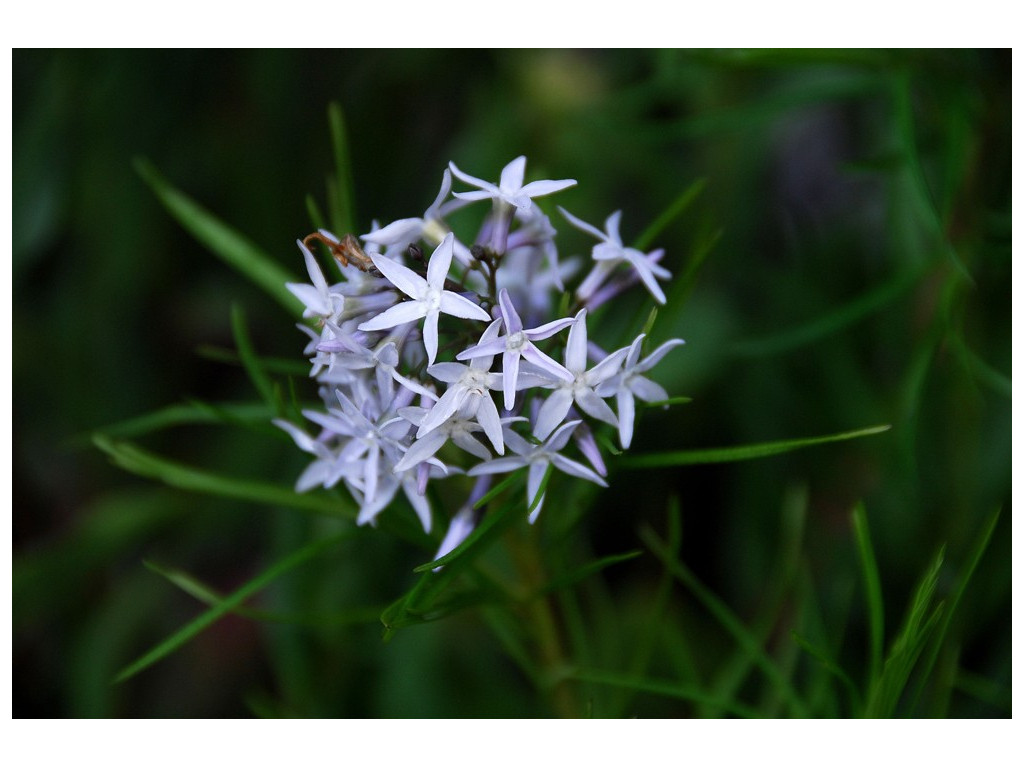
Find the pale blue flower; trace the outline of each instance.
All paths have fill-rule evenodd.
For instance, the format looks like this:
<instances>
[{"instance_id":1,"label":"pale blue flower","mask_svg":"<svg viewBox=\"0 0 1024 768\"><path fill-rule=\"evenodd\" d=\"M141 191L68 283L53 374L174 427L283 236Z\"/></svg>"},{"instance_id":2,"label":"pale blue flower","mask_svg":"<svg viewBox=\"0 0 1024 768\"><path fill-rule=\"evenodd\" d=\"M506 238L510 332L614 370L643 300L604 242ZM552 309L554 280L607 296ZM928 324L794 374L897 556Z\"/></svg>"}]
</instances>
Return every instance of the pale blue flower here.
<instances>
[{"instance_id":1,"label":"pale blue flower","mask_svg":"<svg viewBox=\"0 0 1024 768\"><path fill-rule=\"evenodd\" d=\"M631 442L634 423L635 407L634 396L646 402L656 402L668 399L668 394L660 385L641 375L655 365L673 348L686 343L680 339L672 339L662 344L643 360L639 361L640 349L645 334L640 334L630 346L621 372L600 386L597 391L603 398L615 395L617 399L620 443L623 449L627 449Z\"/></svg>"},{"instance_id":2,"label":"pale blue flower","mask_svg":"<svg viewBox=\"0 0 1024 768\"><path fill-rule=\"evenodd\" d=\"M536 181L523 185L526 161L526 156L519 156L502 169L498 186L484 180L462 173L452 161L449 166L453 174L462 181L479 189L468 192L457 192L453 195L461 200L472 201L487 199L522 210L528 211L533 207L532 198L548 195L575 185L577 180L569 179L555 181L549 180Z\"/></svg>"},{"instance_id":3,"label":"pale blue flower","mask_svg":"<svg viewBox=\"0 0 1024 768\"><path fill-rule=\"evenodd\" d=\"M506 335L492 340L484 340L458 354L455 359L464 360L502 354L503 386L505 409L510 412L514 406L521 356L533 364L538 371L555 379L571 380L573 375L535 346L533 342L548 338L573 323L571 318L560 319L529 330L524 330L519 316L511 302L507 291L503 289L499 294L499 308Z\"/></svg>"},{"instance_id":4,"label":"pale blue flower","mask_svg":"<svg viewBox=\"0 0 1024 768\"><path fill-rule=\"evenodd\" d=\"M587 309L582 309L576 316L571 326L565 351L565 368L573 377L567 381L559 381L554 384L554 390L541 407L537 417L534 432L538 438L544 439L562 422L574 402L583 411L590 416L615 426L619 425L614 413L594 389L617 373L628 350L624 348L609 355L591 369L587 371L587 355L588 351L586 321Z\"/></svg>"},{"instance_id":5,"label":"pale blue flower","mask_svg":"<svg viewBox=\"0 0 1024 768\"><path fill-rule=\"evenodd\" d=\"M672 275L657 263L662 254L661 250L646 254L636 249L624 246L619 231L620 211L613 212L605 222L606 231L602 232L596 228L572 215L562 207L558 209L573 226L597 238L601 242L593 248L592 255L596 263L592 270L577 289L577 296L584 302L592 295L620 264L627 263L634 269L637 275L660 305L666 302L665 294L657 282L656 278L668 279Z\"/></svg>"},{"instance_id":6,"label":"pale blue flower","mask_svg":"<svg viewBox=\"0 0 1024 768\"><path fill-rule=\"evenodd\" d=\"M296 240L298 245L303 254L307 270L312 284L286 283L286 288L304 304L303 317L318 317L322 319L334 319L340 315L344 307L344 297L338 290L330 287L313 255L301 240Z\"/></svg>"},{"instance_id":7,"label":"pale blue flower","mask_svg":"<svg viewBox=\"0 0 1024 768\"><path fill-rule=\"evenodd\" d=\"M396 287L413 300L399 303L375 317L358 325L359 329L365 331L383 330L424 318L423 339L429 363L434 363L438 345L438 316L442 313L462 318L489 321L491 317L478 305L457 293L443 289L453 255L454 234L448 233L430 258L427 267L427 279L423 278L412 270L384 256L370 255L375 267Z\"/></svg>"},{"instance_id":8,"label":"pale blue flower","mask_svg":"<svg viewBox=\"0 0 1024 768\"><path fill-rule=\"evenodd\" d=\"M605 488L608 484L591 469L558 453L565 447L580 421L572 421L563 425L541 444L531 443L509 428L505 429L505 442L517 455L490 460L471 468L467 475L474 476L510 472L525 466L529 467L527 478L527 499L528 509L532 508L529 517L531 524L535 521L543 505L544 495L539 493L541 484L549 466L553 466L563 472L595 483Z\"/></svg>"}]
</instances>

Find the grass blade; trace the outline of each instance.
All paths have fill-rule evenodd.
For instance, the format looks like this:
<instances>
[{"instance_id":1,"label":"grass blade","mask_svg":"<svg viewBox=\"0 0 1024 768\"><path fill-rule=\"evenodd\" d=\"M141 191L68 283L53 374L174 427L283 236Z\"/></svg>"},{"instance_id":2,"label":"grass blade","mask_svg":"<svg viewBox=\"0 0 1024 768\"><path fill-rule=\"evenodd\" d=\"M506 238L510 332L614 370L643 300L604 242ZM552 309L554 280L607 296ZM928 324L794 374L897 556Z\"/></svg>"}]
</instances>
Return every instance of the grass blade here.
<instances>
[{"instance_id":1,"label":"grass blade","mask_svg":"<svg viewBox=\"0 0 1024 768\"><path fill-rule=\"evenodd\" d=\"M862 503L855 507L852 517L865 584L869 623L870 640L869 653L869 680L873 682L877 680L880 673L884 639L884 606L881 589L879 572L870 539L865 509Z\"/></svg>"},{"instance_id":2,"label":"grass blade","mask_svg":"<svg viewBox=\"0 0 1024 768\"><path fill-rule=\"evenodd\" d=\"M706 185L706 179L701 178L696 180L659 215L642 233L635 241L632 246L638 250L646 251L658 236L663 231L677 218L682 214L703 190Z\"/></svg>"},{"instance_id":3,"label":"grass blade","mask_svg":"<svg viewBox=\"0 0 1024 768\"><path fill-rule=\"evenodd\" d=\"M97 434L92 438L95 445L110 456L116 464L135 474L157 480L179 489L221 496L273 506L297 509L320 514L354 520L357 514L352 502L341 497L329 498L314 494L299 494L287 487L256 481L225 476L172 461L146 451L127 441L116 441L103 434Z\"/></svg>"},{"instance_id":4,"label":"grass blade","mask_svg":"<svg viewBox=\"0 0 1024 768\"><path fill-rule=\"evenodd\" d=\"M272 382L257 360L242 308L237 304L232 304L231 321L233 333L240 359L251 381L263 400L273 411L275 416L280 416L283 409L281 401Z\"/></svg>"},{"instance_id":5,"label":"grass blade","mask_svg":"<svg viewBox=\"0 0 1024 768\"><path fill-rule=\"evenodd\" d=\"M646 454L624 457L617 462L621 467L645 468L742 461L775 455L814 445L860 438L884 432L890 429L892 425L881 425L872 427L830 435L740 446Z\"/></svg>"},{"instance_id":6,"label":"grass blade","mask_svg":"<svg viewBox=\"0 0 1024 768\"><path fill-rule=\"evenodd\" d=\"M267 254L236 231L220 221L204 208L169 183L147 159L137 158L134 163L136 170L153 191L164 206L178 222L215 255L259 286L292 314L298 316L303 306L285 287L286 282L294 281L294 277L284 270Z\"/></svg>"},{"instance_id":7,"label":"grass blade","mask_svg":"<svg viewBox=\"0 0 1024 768\"><path fill-rule=\"evenodd\" d=\"M643 550L633 550L623 553L607 556L591 562L566 574L556 577L538 589L530 598L536 598L582 581L610 566L633 559L643 554Z\"/></svg>"},{"instance_id":8,"label":"grass blade","mask_svg":"<svg viewBox=\"0 0 1024 768\"><path fill-rule=\"evenodd\" d=\"M640 531L641 538L650 549L666 566L673 576L693 594L719 623L750 656L790 706L796 717L807 717L806 707L774 661L768 655L760 643L726 604L698 580L694 574L673 555L650 529L645 528Z\"/></svg>"},{"instance_id":9,"label":"grass blade","mask_svg":"<svg viewBox=\"0 0 1024 768\"><path fill-rule=\"evenodd\" d=\"M116 676L113 682L120 683L132 677L175 651L223 616L281 576L315 557L347 536L352 535L350 530L311 543L279 561L248 582L217 605L205 612L132 663L122 669Z\"/></svg>"},{"instance_id":10,"label":"grass blade","mask_svg":"<svg viewBox=\"0 0 1024 768\"><path fill-rule=\"evenodd\" d=\"M336 168L336 178L329 186L333 193L330 214L335 233L340 237L355 230L354 187L351 174L351 163L344 117L341 106L334 101L328 107L328 118Z\"/></svg>"}]
</instances>

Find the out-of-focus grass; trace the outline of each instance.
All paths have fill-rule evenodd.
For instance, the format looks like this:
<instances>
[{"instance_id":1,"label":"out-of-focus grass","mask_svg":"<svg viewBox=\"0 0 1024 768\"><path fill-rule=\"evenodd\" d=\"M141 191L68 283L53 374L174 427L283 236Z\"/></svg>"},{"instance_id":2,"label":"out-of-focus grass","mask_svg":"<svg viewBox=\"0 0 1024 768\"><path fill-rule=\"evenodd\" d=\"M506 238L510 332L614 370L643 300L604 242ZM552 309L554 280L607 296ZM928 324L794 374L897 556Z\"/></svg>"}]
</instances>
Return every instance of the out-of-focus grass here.
<instances>
[{"instance_id":1,"label":"out-of-focus grass","mask_svg":"<svg viewBox=\"0 0 1024 768\"><path fill-rule=\"evenodd\" d=\"M297 715L301 716L546 715L530 685L569 685L582 714L660 716L747 714L1002 716L1010 714L1010 53L963 51L710 51L16 52L14 58L14 703L16 716ZM463 588L438 607L445 619L401 627L382 645L380 623L337 620L392 603L421 579L425 596L443 580L411 572L430 557L408 508L389 511L396 534L370 532L270 583L266 592L122 686L109 686L117 671L212 606L142 565L149 559L228 596L338 523L288 509L302 457L256 418L265 409L313 395L304 381L273 361L299 359L303 341L289 313L256 285L302 271L293 240L313 230L310 209L339 230L422 213L448 161L486 178L518 154L527 154L531 176L580 180L556 202L592 222L622 208L624 237L640 240L661 214L679 208L647 246L662 247L676 280L649 333L653 344L678 335L688 343L661 362L654 376L687 402L639 419L632 456L754 444L891 423L888 433L742 463L650 469L617 465L609 491L563 483L563 507L546 509L535 532L548 561L574 567L550 574L556 626L579 665L554 683L532 668L530 638L499 608L513 567L493 551L462 574ZM132 164L137 156L243 238L253 283L215 259L170 217ZM113 467L106 457L181 480L183 466L234 477L246 488L279 488L270 505L230 492L221 498L165 489ZM600 333L626 340L645 322L648 305L636 295L600 313ZM115 422L102 453L76 438ZM590 243L554 218L571 253L584 253ZM246 372L267 372L262 406ZM342 510L325 498L307 497L308 512ZM878 580L865 580L866 550L872 552ZM297 623L258 621L268 615L306 617ZM154 421L130 421L162 408Z\"/></svg>"}]
</instances>

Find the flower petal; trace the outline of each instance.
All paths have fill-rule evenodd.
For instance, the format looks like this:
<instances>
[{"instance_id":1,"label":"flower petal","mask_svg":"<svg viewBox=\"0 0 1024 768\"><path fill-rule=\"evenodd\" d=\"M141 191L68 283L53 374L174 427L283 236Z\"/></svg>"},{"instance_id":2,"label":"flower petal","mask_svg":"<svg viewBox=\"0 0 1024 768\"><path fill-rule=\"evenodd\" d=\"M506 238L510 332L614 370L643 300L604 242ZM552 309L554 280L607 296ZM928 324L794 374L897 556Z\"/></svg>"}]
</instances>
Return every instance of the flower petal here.
<instances>
[{"instance_id":1,"label":"flower petal","mask_svg":"<svg viewBox=\"0 0 1024 768\"><path fill-rule=\"evenodd\" d=\"M435 250L428 261L427 270L427 283L438 290L442 289L450 268L453 254L454 234L449 232Z\"/></svg>"},{"instance_id":2,"label":"flower petal","mask_svg":"<svg viewBox=\"0 0 1024 768\"><path fill-rule=\"evenodd\" d=\"M617 394L620 446L624 449L628 449L632 438L635 414L635 404L631 393L627 390L620 390Z\"/></svg>"},{"instance_id":3,"label":"flower petal","mask_svg":"<svg viewBox=\"0 0 1024 768\"><path fill-rule=\"evenodd\" d=\"M565 367L574 374L579 374L586 370L587 364L587 344L586 309L581 309L577 314L569 331L565 354Z\"/></svg>"},{"instance_id":4,"label":"flower petal","mask_svg":"<svg viewBox=\"0 0 1024 768\"><path fill-rule=\"evenodd\" d=\"M383 330L418 320L426 316L427 312L425 304L418 301L407 301L399 303L373 318L360 324L357 329L364 331L372 331Z\"/></svg>"},{"instance_id":5,"label":"flower petal","mask_svg":"<svg viewBox=\"0 0 1024 768\"><path fill-rule=\"evenodd\" d=\"M534 433L539 439L544 440L561 424L568 412L573 402L573 395L570 388L558 388L545 400L538 413Z\"/></svg>"},{"instance_id":6,"label":"flower petal","mask_svg":"<svg viewBox=\"0 0 1024 768\"><path fill-rule=\"evenodd\" d=\"M483 308L461 295L450 291L443 291L440 297L440 311L446 314L466 319L485 321L490 321L491 317Z\"/></svg>"}]
</instances>

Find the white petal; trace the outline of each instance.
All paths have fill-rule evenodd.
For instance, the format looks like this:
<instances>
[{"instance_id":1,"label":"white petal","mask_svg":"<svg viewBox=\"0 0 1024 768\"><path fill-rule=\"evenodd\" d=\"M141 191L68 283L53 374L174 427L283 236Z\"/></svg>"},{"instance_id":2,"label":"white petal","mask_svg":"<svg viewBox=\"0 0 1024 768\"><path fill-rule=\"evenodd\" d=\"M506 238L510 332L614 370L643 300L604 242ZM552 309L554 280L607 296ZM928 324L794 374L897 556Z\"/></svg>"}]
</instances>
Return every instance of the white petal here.
<instances>
[{"instance_id":1,"label":"white petal","mask_svg":"<svg viewBox=\"0 0 1024 768\"><path fill-rule=\"evenodd\" d=\"M565 179L563 180L541 180L532 182L522 187L521 194L530 198L534 198L551 194L576 185L576 180L572 179Z\"/></svg>"},{"instance_id":2,"label":"white petal","mask_svg":"<svg viewBox=\"0 0 1024 768\"><path fill-rule=\"evenodd\" d=\"M486 460L490 459L490 453L483 444L467 432L455 432L452 436L453 442L459 447L471 454L479 458Z\"/></svg>"},{"instance_id":3,"label":"white petal","mask_svg":"<svg viewBox=\"0 0 1024 768\"><path fill-rule=\"evenodd\" d=\"M364 241L386 246L404 247L419 240L422 234L424 222L421 218L407 218L394 221L382 228L361 236Z\"/></svg>"},{"instance_id":4,"label":"white petal","mask_svg":"<svg viewBox=\"0 0 1024 768\"><path fill-rule=\"evenodd\" d=\"M565 447L577 426L582 422L578 419L573 421L567 422L557 429L544 443L544 450L553 453L558 451Z\"/></svg>"},{"instance_id":5,"label":"white petal","mask_svg":"<svg viewBox=\"0 0 1024 768\"><path fill-rule=\"evenodd\" d=\"M443 362L428 366L427 371L431 376L440 381L451 384L460 380L467 370L468 366L458 363L448 362Z\"/></svg>"},{"instance_id":6,"label":"white petal","mask_svg":"<svg viewBox=\"0 0 1024 768\"><path fill-rule=\"evenodd\" d=\"M646 402L656 402L668 399L668 395L665 389L658 384L644 377L638 376L633 376L628 379L628 386L635 396Z\"/></svg>"},{"instance_id":7,"label":"white petal","mask_svg":"<svg viewBox=\"0 0 1024 768\"><path fill-rule=\"evenodd\" d=\"M622 211L620 210L614 212L606 219L605 226L610 241L621 246L622 242L619 232L619 224Z\"/></svg>"},{"instance_id":8,"label":"white petal","mask_svg":"<svg viewBox=\"0 0 1024 768\"><path fill-rule=\"evenodd\" d=\"M448 274L453 256L454 235L450 231L431 255L427 267L427 282L431 286L441 290Z\"/></svg>"},{"instance_id":9,"label":"white petal","mask_svg":"<svg viewBox=\"0 0 1024 768\"><path fill-rule=\"evenodd\" d=\"M579 374L586 370L587 364L587 342L586 309L581 309L575 318L569 331L565 354L565 367L574 374Z\"/></svg>"},{"instance_id":10,"label":"white petal","mask_svg":"<svg viewBox=\"0 0 1024 768\"><path fill-rule=\"evenodd\" d=\"M490 321L491 317L483 308L461 295L450 291L443 291L440 298L440 311L446 314L466 319L485 321Z\"/></svg>"},{"instance_id":11,"label":"white petal","mask_svg":"<svg viewBox=\"0 0 1024 768\"><path fill-rule=\"evenodd\" d=\"M504 167L500 176L499 186L502 191L508 193L515 192L521 189L525 173L526 156L519 156Z\"/></svg>"},{"instance_id":12,"label":"white petal","mask_svg":"<svg viewBox=\"0 0 1024 768\"><path fill-rule=\"evenodd\" d=\"M454 386L446 391L437 402L427 413L416 434L416 438L421 438L426 434L439 427L458 411L468 393L464 387Z\"/></svg>"},{"instance_id":13,"label":"white petal","mask_svg":"<svg viewBox=\"0 0 1024 768\"><path fill-rule=\"evenodd\" d=\"M449 167L451 171L457 178L466 183L495 193L498 192L497 188L491 183L464 173L451 161ZM458 196L460 193L454 193Z\"/></svg>"},{"instance_id":14,"label":"white petal","mask_svg":"<svg viewBox=\"0 0 1024 768\"><path fill-rule=\"evenodd\" d=\"M528 508L532 508L531 517L531 522L536 518L536 514L543 500L543 496L538 497L540 486L547 471L548 463L543 461L539 461L531 464L528 471L527 490Z\"/></svg>"},{"instance_id":15,"label":"white petal","mask_svg":"<svg viewBox=\"0 0 1024 768\"><path fill-rule=\"evenodd\" d=\"M394 468L396 472L402 472L412 468L435 455L447 441L448 437L444 432L435 430L412 444L401 461Z\"/></svg>"},{"instance_id":16,"label":"white petal","mask_svg":"<svg viewBox=\"0 0 1024 768\"><path fill-rule=\"evenodd\" d=\"M686 343L681 339L671 339L661 345L647 356L640 364L635 367L635 372L642 372L648 370L656 364L672 349Z\"/></svg>"},{"instance_id":17,"label":"white petal","mask_svg":"<svg viewBox=\"0 0 1024 768\"><path fill-rule=\"evenodd\" d=\"M591 481L606 488L608 483L604 480L592 470L581 464L558 454L551 454L551 462L561 471L574 476Z\"/></svg>"},{"instance_id":18,"label":"white petal","mask_svg":"<svg viewBox=\"0 0 1024 768\"><path fill-rule=\"evenodd\" d=\"M568 412L573 402L573 395L571 390L567 388L559 388L554 391L545 401L538 413L536 424L534 428L534 433L539 439L544 440L561 424Z\"/></svg>"},{"instance_id":19,"label":"white petal","mask_svg":"<svg viewBox=\"0 0 1024 768\"><path fill-rule=\"evenodd\" d=\"M427 315L426 305L419 301L406 301L399 303L373 318L360 324L357 328L362 331L374 331L387 329L423 318Z\"/></svg>"},{"instance_id":20,"label":"white petal","mask_svg":"<svg viewBox=\"0 0 1024 768\"><path fill-rule=\"evenodd\" d=\"M552 336L556 333L569 326L574 322L574 318L564 318L558 320L552 321L525 332L528 338L532 340L543 340Z\"/></svg>"},{"instance_id":21,"label":"white petal","mask_svg":"<svg viewBox=\"0 0 1024 768\"><path fill-rule=\"evenodd\" d=\"M528 463L527 460L521 457L516 456L514 457L505 457L484 462L471 468L467 474L470 476L476 476L488 474L499 474L513 471L524 466Z\"/></svg>"},{"instance_id":22,"label":"white petal","mask_svg":"<svg viewBox=\"0 0 1024 768\"><path fill-rule=\"evenodd\" d=\"M423 328L423 342L428 358L428 364L433 364L436 356L438 345L438 312L435 310L427 313L425 317Z\"/></svg>"},{"instance_id":23,"label":"white petal","mask_svg":"<svg viewBox=\"0 0 1024 768\"><path fill-rule=\"evenodd\" d=\"M426 533L431 532L431 516L429 503L425 496L418 493L416 487L415 480L403 480L402 484L406 497L416 513Z\"/></svg>"},{"instance_id":24,"label":"white petal","mask_svg":"<svg viewBox=\"0 0 1024 768\"><path fill-rule=\"evenodd\" d=\"M617 396L619 427L620 444L623 449L628 449L630 445L633 432L635 413L635 404L631 393L627 390L620 390Z\"/></svg>"},{"instance_id":25,"label":"white petal","mask_svg":"<svg viewBox=\"0 0 1024 768\"><path fill-rule=\"evenodd\" d=\"M555 378L567 381L572 381L574 377L572 373L535 347L532 343L529 343L522 348L522 355L542 373L550 375Z\"/></svg>"},{"instance_id":26,"label":"white petal","mask_svg":"<svg viewBox=\"0 0 1024 768\"><path fill-rule=\"evenodd\" d=\"M602 232L595 227L579 219L560 206L559 205L558 210L573 226L593 236L602 241L608 240L606 234Z\"/></svg>"},{"instance_id":27,"label":"white petal","mask_svg":"<svg viewBox=\"0 0 1024 768\"><path fill-rule=\"evenodd\" d=\"M427 281L415 272L394 260L378 254L370 254L371 259L376 267L387 280L404 293L414 299L421 299L424 295L428 286Z\"/></svg>"},{"instance_id":28,"label":"white petal","mask_svg":"<svg viewBox=\"0 0 1024 768\"><path fill-rule=\"evenodd\" d=\"M477 422L479 423L498 454L504 454L504 444L500 419L497 408L489 394L481 396L476 415Z\"/></svg>"},{"instance_id":29,"label":"white petal","mask_svg":"<svg viewBox=\"0 0 1024 768\"><path fill-rule=\"evenodd\" d=\"M575 401L583 411L594 418L617 427L618 423L617 419L614 413L604 400L599 397L592 389L581 389L576 392Z\"/></svg>"},{"instance_id":30,"label":"white petal","mask_svg":"<svg viewBox=\"0 0 1024 768\"><path fill-rule=\"evenodd\" d=\"M507 336L523 330L521 319L512 303L507 290L503 288L499 293L499 304L501 313L505 326Z\"/></svg>"}]
</instances>

